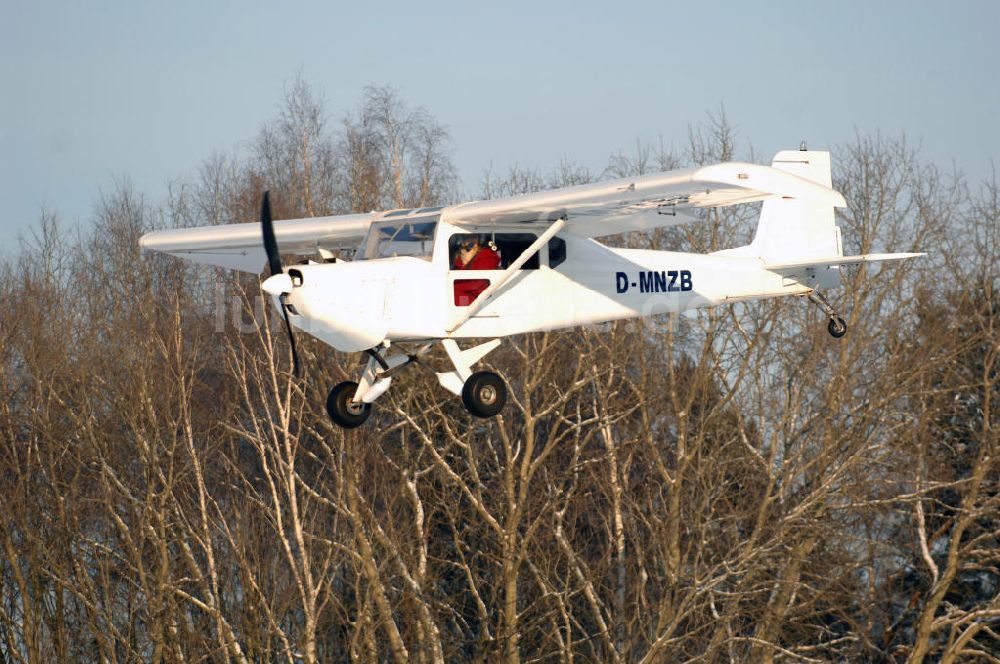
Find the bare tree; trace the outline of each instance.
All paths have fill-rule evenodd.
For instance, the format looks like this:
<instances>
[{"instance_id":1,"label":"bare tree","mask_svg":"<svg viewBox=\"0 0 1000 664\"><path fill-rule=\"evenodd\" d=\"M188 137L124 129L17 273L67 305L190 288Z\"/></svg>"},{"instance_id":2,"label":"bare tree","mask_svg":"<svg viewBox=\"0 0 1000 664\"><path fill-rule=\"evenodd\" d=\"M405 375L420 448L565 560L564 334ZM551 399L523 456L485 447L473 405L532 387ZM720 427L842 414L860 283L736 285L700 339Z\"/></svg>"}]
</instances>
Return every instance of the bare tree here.
<instances>
[{"instance_id":1,"label":"bare tree","mask_svg":"<svg viewBox=\"0 0 1000 664\"><path fill-rule=\"evenodd\" d=\"M343 134L338 152L341 169L342 188L346 193L348 207L353 211L432 206L447 201L454 195L455 173L449 157L450 148L447 130L435 121L424 108L410 109L394 90L384 87L367 87L357 116L346 116L343 122Z\"/></svg>"},{"instance_id":2,"label":"bare tree","mask_svg":"<svg viewBox=\"0 0 1000 664\"><path fill-rule=\"evenodd\" d=\"M993 661L998 647L998 317L1000 217L995 180L970 191L960 176L927 166L906 140L863 136L837 150L836 185L849 200L838 219L850 252L937 249L929 259L884 269L846 268L835 301L849 319L851 334L832 341L821 327L821 314L801 301L780 299L574 331L511 338L489 358L510 382L510 405L488 422L470 417L428 372L413 370L363 429L343 433L327 420L323 389L353 373L358 359L301 339L305 377L294 378L281 320L262 312L257 279L215 275L163 256L138 256L137 239L147 228L253 220L263 187L272 187L282 217L447 201L456 186L444 128L387 89L369 88L357 113L330 129L318 97L300 80L290 85L279 116L244 154L216 155L190 180L176 181L164 206L154 206L124 181L98 197L92 227L71 235L46 212L36 239L0 267L0 487L0 655L4 661L619 661ZM634 152L615 154L602 176L736 158L737 134L722 111L692 128L682 152L638 142ZM623 245L704 251L745 243L753 233L756 210L713 212L699 224L616 238ZM552 173L516 166L481 183L486 197L589 182L592 171L566 161Z\"/></svg>"}]
</instances>

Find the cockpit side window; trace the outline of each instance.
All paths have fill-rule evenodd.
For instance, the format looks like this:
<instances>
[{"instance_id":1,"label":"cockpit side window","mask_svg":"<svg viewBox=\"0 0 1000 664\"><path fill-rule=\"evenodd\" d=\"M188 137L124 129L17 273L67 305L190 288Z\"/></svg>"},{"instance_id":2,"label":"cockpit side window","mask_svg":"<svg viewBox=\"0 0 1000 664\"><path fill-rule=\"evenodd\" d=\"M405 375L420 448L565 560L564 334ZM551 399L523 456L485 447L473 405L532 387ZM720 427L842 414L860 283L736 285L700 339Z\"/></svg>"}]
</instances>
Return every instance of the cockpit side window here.
<instances>
[{"instance_id":1,"label":"cockpit side window","mask_svg":"<svg viewBox=\"0 0 1000 664\"><path fill-rule=\"evenodd\" d=\"M554 237L548 242L549 256L549 268L555 268L566 260L566 245L565 240L559 237Z\"/></svg>"},{"instance_id":2,"label":"cockpit side window","mask_svg":"<svg viewBox=\"0 0 1000 664\"><path fill-rule=\"evenodd\" d=\"M537 238L536 234L529 233L509 233L503 232L491 233L458 233L449 238L449 265L454 269L460 269L462 262L460 255L464 244L467 248L473 239L477 240L478 246L487 250L495 252L499 258L499 266L491 269L507 269ZM525 262L521 269L539 269L539 257L537 253Z\"/></svg>"},{"instance_id":3,"label":"cockpit side window","mask_svg":"<svg viewBox=\"0 0 1000 664\"><path fill-rule=\"evenodd\" d=\"M416 257L431 260L434 236L437 225L436 221L429 221L425 218L402 221L386 221L374 223L370 228L363 249L363 259L372 259L405 256Z\"/></svg>"}]
</instances>

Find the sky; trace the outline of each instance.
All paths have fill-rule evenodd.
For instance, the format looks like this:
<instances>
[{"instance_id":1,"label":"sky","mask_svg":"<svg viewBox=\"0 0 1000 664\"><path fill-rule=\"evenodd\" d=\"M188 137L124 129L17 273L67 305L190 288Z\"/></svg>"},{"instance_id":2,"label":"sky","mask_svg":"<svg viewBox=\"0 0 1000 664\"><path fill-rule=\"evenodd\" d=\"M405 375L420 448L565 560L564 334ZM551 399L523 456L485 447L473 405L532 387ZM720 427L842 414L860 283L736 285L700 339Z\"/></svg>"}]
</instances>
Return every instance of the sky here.
<instances>
[{"instance_id":1,"label":"sky","mask_svg":"<svg viewBox=\"0 0 1000 664\"><path fill-rule=\"evenodd\" d=\"M300 75L323 100L333 120L357 108L365 85L392 86L410 106L422 106L451 131L453 158L466 191L474 194L487 167L503 172L512 163L549 170L563 158L600 172L611 154L643 140L683 147L688 128L722 107L738 132L742 154L752 146L759 162L804 140L814 149L835 148L862 134L905 135L927 161L965 173L974 182L989 177L1000 154L999 2L993 0L824 2L519 2L225 2L177 0L165 2L5 0L0 39L0 252L34 229L44 206L68 225L87 224L98 196L126 176L152 203L164 199L168 182L194 174L204 158L245 146L277 112L287 84Z\"/></svg>"}]
</instances>

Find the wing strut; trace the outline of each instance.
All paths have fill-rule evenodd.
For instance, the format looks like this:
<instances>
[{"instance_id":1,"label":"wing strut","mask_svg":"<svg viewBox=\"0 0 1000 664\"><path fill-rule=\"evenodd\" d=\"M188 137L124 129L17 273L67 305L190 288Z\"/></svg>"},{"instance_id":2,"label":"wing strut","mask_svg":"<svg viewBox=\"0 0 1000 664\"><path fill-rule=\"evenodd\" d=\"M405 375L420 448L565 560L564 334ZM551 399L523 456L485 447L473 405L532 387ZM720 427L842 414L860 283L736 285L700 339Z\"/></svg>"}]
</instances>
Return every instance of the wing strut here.
<instances>
[{"instance_id":1,"label":"wing strut","mask_svg":"<svg viewBox=\"0 0 1000 664\"><path fill-rule=\"evenodd\" d=\"M566 222L565 218L561 218L552 223L531 245L524 250L516 260L512 262L502 275L478 296L471 305L458 312L451 320L447 328L448 334L453 332L477 313L488 303L494 294L498 291L514 276L524 263L537 253L541 248L565 226Z\"/></svg>"}]
</instances>

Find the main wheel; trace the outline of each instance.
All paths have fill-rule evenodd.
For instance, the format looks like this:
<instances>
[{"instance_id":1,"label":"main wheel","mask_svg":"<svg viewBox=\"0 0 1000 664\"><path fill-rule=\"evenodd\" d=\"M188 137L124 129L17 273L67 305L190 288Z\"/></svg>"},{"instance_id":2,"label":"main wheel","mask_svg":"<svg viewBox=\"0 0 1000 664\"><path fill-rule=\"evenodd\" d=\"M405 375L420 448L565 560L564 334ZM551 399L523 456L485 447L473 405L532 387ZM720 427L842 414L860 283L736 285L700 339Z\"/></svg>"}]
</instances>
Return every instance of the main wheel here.
<instances>
[{"instance_id":1,"label":"main wheel","mask_svg":"<svg viewBox=\"0 0 1000 664\"><path fill-rule=\"evenodd\" d=\"M335 386L329 393L326 405L327 411L332 421L340 427L349 429L358 427L366 421L371 412L371 404L365 403L354 403L353 399L358 386L357 382L345 381Z\"/></svg>"},{"instance_id":2,"label":"main wheel","mask_svg":"<svg viewBox=\"0 0 1000 664\"><path fill-rule=\"evenodd\" d=\"M835 338L841 338L846 334L847 328L846 322L840 317L839 317L829 319L828 328L829 334Z\"/></svg>"},{"instance_id":3,"label":"main wheel","mask_svg":"<svg viewBox=\"0 0 1000 664\"><path fill-rule=\"evenodd\" d=\"M482 371L472 374L464 384L462 392L463 403L468 411L477 417L486 418L492 417L499 413L506 403L507 391L503 380L497 373Z\"/></svg>"}]
</instances>

